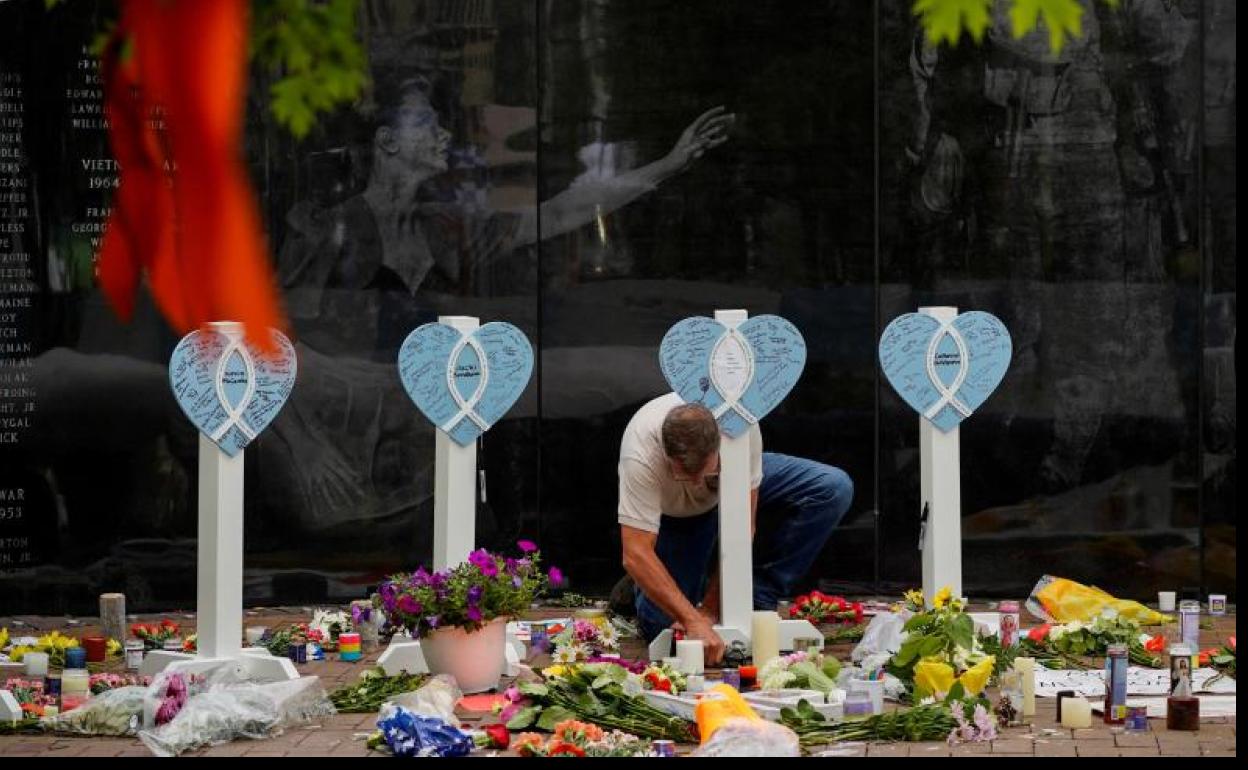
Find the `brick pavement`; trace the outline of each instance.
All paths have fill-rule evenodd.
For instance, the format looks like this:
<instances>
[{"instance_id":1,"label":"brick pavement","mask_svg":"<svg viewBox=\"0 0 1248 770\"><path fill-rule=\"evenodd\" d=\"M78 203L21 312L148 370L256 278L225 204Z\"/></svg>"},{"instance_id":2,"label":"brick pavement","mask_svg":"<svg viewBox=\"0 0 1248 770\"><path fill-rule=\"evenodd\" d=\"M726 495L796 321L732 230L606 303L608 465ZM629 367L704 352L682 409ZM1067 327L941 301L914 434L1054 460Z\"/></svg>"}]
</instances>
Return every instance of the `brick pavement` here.
<instances>
[{"instance_id":1,"label":"brick pavement","mask_svg":"<svg viewBox=\"0 0 1248 770\"><path fill-rule=\"evenodd\" d=\"M1123 756L1236 756L1236 728L1234 718L1205 719L1198 733L1166 731L1164 720L1151 719L1149 732L1137 735L1096 723L1089 730L1068 730L1055 723L1054 702L1050 699L1038 699L1036 717L1026 726L1003 729L998 740L989 743L948 746L944 742L856 744L836 747L836 755L879 757L977 756L987 755L1060 757ZM325 756L338 757L385 756L365 749L364 739L374 726L375 714L339 714L264 741L241 740L196 751L192 755L215 756ZM82 738L40 735L0 736L0 757L57 757L150 756L150 751L135 738ZM318 661L299 666L302 674L319 676L328 691L354 680L379 654L374 651L359 662ZM29 625L15 628L12 618L0 618L0 627L8 626L15 635L41 633L56 628L76 636L98 629L87 622L68 626L63 618L20 618ZM274 626L310 618L310 608L249 609L246 624ZM1202 631L1202 647L1207 647L1235 632L1234 615L1216 619L1215 629ZM470 726L489 722L489 714L462 713L465 723ZM625 656L641 657L641 645L637 641L621 650ZM828 650L845 660L853 645L841 645ZM171 614L189 630L194 619ZM165 616L144 616L136 619L149 622ZM542 617L558 616L559 611L542 611Z\"/></svg>"}]
</instances>

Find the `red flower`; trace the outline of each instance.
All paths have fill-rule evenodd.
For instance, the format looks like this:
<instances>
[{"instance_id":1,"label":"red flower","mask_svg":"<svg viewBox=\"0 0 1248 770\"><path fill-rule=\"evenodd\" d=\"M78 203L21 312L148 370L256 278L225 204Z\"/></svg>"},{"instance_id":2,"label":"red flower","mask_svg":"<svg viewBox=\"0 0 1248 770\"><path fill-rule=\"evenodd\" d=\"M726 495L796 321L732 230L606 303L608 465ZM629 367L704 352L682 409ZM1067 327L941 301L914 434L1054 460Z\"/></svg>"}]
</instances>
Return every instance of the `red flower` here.
<instances>
[{"instance_id":1,"label":"red flower","mask_svg":"<svg viewBox=\"0 0 1248 770\"><path fill-rule=\"evenodd\" d=\"M794 603L796 607L804 607L811 601L811 597L808 595L801 595L796 598Z\"/></svg>"},{"instance_id":2,"label":"red flower","mask_svg":"<svg viewBox=\"0 0 1248 770\"><path fill-rule=\"evenodd\" d=\"M645 676L646 681L651 685L651 689L670 693L672 690L671 682L656 672L650 672Z\"/></svg>"},{"instance_id":3,"label":"red flower","mask_svg":"<svg viewBox=\"0 0 1248 770\"><path fill-rule=\"evenodd\" d=\"M1028 637L1031 641L1038 644L1044 642L1048 635L1051 628L1051 624L1043 624L1043 625L1035 627L1029 630Z\"/></svg>"},{"instance_id":4,"label":"red flower","mask_svg":"<svg viewBox=\"0 0 1248 770\"><path fill-rule=\"evenodd\" d=\"M579 757L585 757L585 751L575 744L564 742L559 742L552 746L549 751L549 756L569 755Z\"/></svg>"},{"instance_id":5,"label":"red flower","mask_svg":"<svg viewBox=\"0 0 1248 770\"><path fill-rule=\"evenodd\" d=\"M490 741L486 748L501 749L506 750L510 744L510 736L508 730L504 724L500 723L486 726L482 729L488 737Z\"/></svg>"},{"instance_id":6,"label":"red flower","mask_svg":"<svg viewBox=\"0 0 1248 770\"><path fill-rule=\"evenodd\" d=\"M1236 651L1236 637L1231 635L1228 639L1228 646L1231 651Z\"/></svg>"},{"instance_id":7,"label":"red flower","mask_svg":"<svg viewBox=\"0 0 1248 770\"><path fill-rule=\"evenodd\" d=\"M1148 640L1144 646L1147 651L1157 653L1163 652L1166 640L1163 634L1157 634Z\"/></svg>"},{"instance_id":8,"label":"red flower","mask_svg":"<svg viewBox=\"0 0 1248 770\"><path fill-rule=\"evenodd\" d=\"M162 628L174 631L178 630L178 624L166 618L162 620L160 624Z\"/></svg>"},{"instance_id":9,"label":"red flower","mask_svg":"<svg viewBox=\"0 0 1248 770\"><path fill-rule=\"evenodd\" d=\"M1211 656L1217 654L1218 650L1215 648L1211 648L1200 651L1198 659L1200 666L1209 666Z\"/></svg>"}]
</instances>

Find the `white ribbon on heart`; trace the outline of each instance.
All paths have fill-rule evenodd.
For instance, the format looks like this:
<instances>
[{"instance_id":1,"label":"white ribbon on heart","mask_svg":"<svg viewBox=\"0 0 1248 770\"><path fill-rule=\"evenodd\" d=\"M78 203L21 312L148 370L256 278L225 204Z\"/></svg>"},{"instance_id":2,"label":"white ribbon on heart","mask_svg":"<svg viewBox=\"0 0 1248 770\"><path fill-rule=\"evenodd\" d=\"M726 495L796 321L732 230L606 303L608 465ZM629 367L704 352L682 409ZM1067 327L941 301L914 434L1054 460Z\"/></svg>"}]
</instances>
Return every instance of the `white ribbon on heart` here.
<instances>
[{"instance_id":1,"label":"white ribbon on heart","mask_svg":"<svg viewBox=\"0 0 1248 770\"><path fill-rule=\"evenodd\" d=\"M446 370L447 387L459 410L454 416L443 424L440 429L448 433L464 418L470 419L484 432L490 427L488 422L475 411L475 407L483 396L488 383L489 373L486 353L478 341L471 334L464 334L451 352ZM477 355L481 371L480 382L469 399L463 399L455 382L454 375L456 363L465 346L471 346Z\"/></svg>"},{"instance_id":2,"label":"white ribbon on heart","mask_svg":"<svg viewBox=\"0 0 1248 770\"><path fill-rule=\"evenodd\" d=\"M925 412L924 416L932 420L947 405L951 406L965 417L970 417L971 409L955 396L969 372L969 355L965 341L953 324L957 317L943 322L933 336L926 351L926 369L930 381L941 397L938 401ZM945 386L935 370L935 362L936 350L940 342L947 333L957 346L959 357L959 369L951 386Z\"/></svg>"},{"instance_id":3,"label":"white ribbon on heart","mask_svg":"<svg viewBox=\"0 0 1248 770\"><path fill-rule=\"evenodd\" d=\"M256 387L256 376L254 362L241 337L227 336L229 343L219 357L214 379L215 390L220 403L226 413L226 421L209 437L215 442L220 441L231 427L237 427L249 441L254 440L257 434L243 421L243 415L255 393ZM246 369L247 385L243 395L236 407L231 406L224 389L224 370L231 356L234 351L239 353Z\"/></svg>"},{"instance_id":4,"label":"white ribbon on heart","mask_svg":"<svg viewBox=\"0 0 1248 770\"><path fill-rule=\"evenodd\" d=\"M711 351L709 373L711 382L723 398L723 402L711 412L717 420L731 408L749 424L756 424L759 419L739 403L739 399L747 392L755 377L755 364L753 350L747 339L735 328L728 328L717 340ZM746 375L742 386L738 392L732 393L717 379L715 363L716 353L730 339L736 340L744 354L746 369Z\"/></svg>"}]
</instances>

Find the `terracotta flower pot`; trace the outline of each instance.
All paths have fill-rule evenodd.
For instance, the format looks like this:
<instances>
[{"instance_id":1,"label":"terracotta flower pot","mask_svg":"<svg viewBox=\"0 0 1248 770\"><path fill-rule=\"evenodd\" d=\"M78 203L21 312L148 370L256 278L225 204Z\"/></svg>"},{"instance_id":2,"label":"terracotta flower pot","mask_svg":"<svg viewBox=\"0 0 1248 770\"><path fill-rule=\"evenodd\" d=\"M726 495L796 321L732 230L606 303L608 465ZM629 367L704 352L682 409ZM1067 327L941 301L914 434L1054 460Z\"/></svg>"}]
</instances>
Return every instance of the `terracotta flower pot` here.
<instances>
[{"instance_id":1,"label":"terracotta flower pot","mask_svg":"<svg viewBox=\"0 0 1248 770\"><path fill-rule=\"evenodd\" d=\"M430 672L434 674L449 674L454 676L461 690L466 694L483 692L497 687L505 667L506 618L498 618L472 633L457 627L437 630L421 640L421 650Z\"/></svg>"}]
</instances>

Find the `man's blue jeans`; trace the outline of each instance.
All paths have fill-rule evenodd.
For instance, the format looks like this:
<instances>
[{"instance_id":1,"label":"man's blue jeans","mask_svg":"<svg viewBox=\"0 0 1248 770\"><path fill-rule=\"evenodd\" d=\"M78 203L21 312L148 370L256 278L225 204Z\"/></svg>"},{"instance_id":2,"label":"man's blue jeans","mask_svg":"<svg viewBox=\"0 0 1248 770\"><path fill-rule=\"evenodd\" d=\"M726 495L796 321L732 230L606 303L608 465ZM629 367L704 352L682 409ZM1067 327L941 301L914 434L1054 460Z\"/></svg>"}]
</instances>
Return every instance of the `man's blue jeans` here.
<instances>
[{"instance_id":1,"label":"man's blue jeans","mask_svg":"<svg viewBox=\"0 0 1248 770\"><path fill-rule=\"evenodd\" d=\"M851 504L854 485L846 473L837 468L810 460L772 453L762 453L763 477L759 490L753 554L753 604L756 609L774 609L779 600L790 596L797 580L804 576ZM687 599L696 606L703 598L717 549L719 522L717 509L696 517L662 517L655 552ZM636 605L640 630L648 642L674 621L637 588Z\"/></svg>"}]
</instances>

